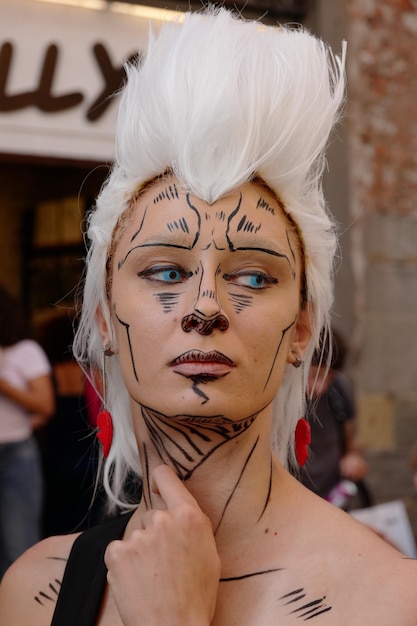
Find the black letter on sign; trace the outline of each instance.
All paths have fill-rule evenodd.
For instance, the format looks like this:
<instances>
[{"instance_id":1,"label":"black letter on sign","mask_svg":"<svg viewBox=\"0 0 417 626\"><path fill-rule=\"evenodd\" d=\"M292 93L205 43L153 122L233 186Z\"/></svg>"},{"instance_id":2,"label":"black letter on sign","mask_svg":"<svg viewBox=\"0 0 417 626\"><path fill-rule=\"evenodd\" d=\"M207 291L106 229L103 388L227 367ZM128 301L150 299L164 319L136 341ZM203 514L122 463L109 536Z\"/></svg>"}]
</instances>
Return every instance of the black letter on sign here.
<instances>
[{"instance_id":1,"label":"black letter on sign","mask_svg":"<svg viewBox=\"0 0 417 626\"><path fill-rule=\"evenodd\" d=\"M51 91L58 55L58 47L52 43L47 49L41 74L37 96L37 105L40 110L49 113L54 113L75 107L83 101L83 94L79 92L74 92L59 96L53 96Z\"/></svg>"},{"instance_id":2,"label":"black letter on sign","mask_svg":"<svg viewBox=\"0 0 417 626\"><path fill-rule=\"evenodd\" d=\"M121 89L125 76L125 71L123 65L117 68L113 67L109 56L103 44L98 43L93 46L94 55L100 68L103 77L105 82L104 86L101 92L88 109L87 114L87 119L91 122L96 121L99 117L103 115L110 104L114 95ZM128 63L132 63L136 59L141 56L141 53L130 55L127 60Z\"/></svg>"}]
</instances>

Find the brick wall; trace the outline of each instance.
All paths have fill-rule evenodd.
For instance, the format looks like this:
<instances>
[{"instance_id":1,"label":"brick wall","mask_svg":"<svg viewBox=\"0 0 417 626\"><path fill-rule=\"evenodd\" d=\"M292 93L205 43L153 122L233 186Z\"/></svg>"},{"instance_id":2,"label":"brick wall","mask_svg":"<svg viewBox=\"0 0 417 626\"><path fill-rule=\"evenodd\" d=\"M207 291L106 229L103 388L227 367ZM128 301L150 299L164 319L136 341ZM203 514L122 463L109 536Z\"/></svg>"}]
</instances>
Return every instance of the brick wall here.
<instances>
[{"instance_id":1,"label":"brick wall","mask_svg":"<svg viewBox=\"0 0 417 626\"><path fill-rule=\"evenodd\" d=\"M350 216L350 259L353 279L353 327L352 331L353 369L360 405L360 435L367 448L371 467L370 481L379 500L401 498L414 500L416 496L411 480L409 461L410 451L417 443L417 2L410 0L348 0L346 4L347 13L349 102L347 114L350 172L349 176ZM417 521L413 512L413 523L417 528Z\"/></svg>"}]
</instances>

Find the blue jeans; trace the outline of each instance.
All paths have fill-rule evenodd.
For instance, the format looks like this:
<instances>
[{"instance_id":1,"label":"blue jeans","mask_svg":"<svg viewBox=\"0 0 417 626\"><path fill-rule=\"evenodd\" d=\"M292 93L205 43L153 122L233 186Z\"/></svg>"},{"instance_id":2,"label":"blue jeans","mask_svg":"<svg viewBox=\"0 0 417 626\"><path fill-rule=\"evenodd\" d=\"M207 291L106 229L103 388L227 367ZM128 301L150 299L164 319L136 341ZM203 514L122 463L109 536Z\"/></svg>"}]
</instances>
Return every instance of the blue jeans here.
<instances>
[{"instance_id":1,"label":"blue jeans","mask_svg":"<svg viewBox=\"0 0 417 626\"><path fill-rule=\"evenodd\" d=\"M32 437L21 442L7 443L0 444L0 580L8 567L27 549L36 543L41 537L41 520L43 501L43 481L39 449L36 440Z\"/></svg>"}]
</instances>

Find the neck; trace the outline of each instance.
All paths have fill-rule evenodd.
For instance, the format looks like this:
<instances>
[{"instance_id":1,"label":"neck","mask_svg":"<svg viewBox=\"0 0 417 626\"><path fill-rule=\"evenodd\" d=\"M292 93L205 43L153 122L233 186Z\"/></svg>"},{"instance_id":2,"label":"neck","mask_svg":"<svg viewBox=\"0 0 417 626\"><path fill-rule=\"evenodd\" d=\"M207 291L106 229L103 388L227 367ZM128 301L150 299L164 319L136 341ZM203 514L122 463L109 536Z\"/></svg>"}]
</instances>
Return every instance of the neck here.
<instances>
[{"instance_id":1,"label":"neck","mask_svg":"<svg viewBox=\"0 0 417 626\"><path fill-rule=\"evenodd\" d=\"M267 515L277 468L272 457L269 438L271 409L267 408L238 422L229 420L223 416L207 418L184 416L167 417L142 406L142 417L137 435L144 474L142 508L163 508L163 504L150 486L152 471L158 464L165 463L171 466L196 499L205 514L210 518L218 541L232 532L236 535L240 527L257 527Z\"/></svg>"}]
</instances>

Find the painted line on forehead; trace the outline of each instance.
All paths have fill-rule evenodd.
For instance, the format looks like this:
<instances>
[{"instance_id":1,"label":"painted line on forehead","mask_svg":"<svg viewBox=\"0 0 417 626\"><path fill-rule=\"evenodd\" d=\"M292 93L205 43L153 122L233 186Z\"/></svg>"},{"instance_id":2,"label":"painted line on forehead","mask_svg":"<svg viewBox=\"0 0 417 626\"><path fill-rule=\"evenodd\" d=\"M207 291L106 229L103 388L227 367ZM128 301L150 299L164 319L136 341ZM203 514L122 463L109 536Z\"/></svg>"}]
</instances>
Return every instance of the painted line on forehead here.
<instances>
[{"instance_id":1,"label":"painted line on forehead","mask_svg":"<svg viewBox=\"0 0 417 626\"><path fill-rule=\"evenodd\" d=\"M241 209L242 197L241 193L236 207L229 216L227 221L226 238L230 251L234 252L239 251L256 251L281 258L286 260L291 268L292 268L288 255L263 246L236 246L233 242L231 236L231 223ZM243 215L236 229L237 232L243 231L244 232L258 232L262 225L255 227L252 222L247 221L247 216Z\"/></svg>"},{"instance_id":2,"label":"painted line on forehead","mask_svg":"<svg viewBox=\"0 0 417 626\"><path fill-rule=\"evenodd\" d=\"M139 227L132 236L130 241L131 243L134 241L141 231L144 223L148 208L148 206L146 206L144 210L143 216L140 224Z\"/></svg>"},{"instance_id":3,"label":"painted line on forehead","mask_svg":"<svg viewBox=\"0 0 417 626\"><path fill-rule=\"evenodd\" d=\"M176 220L167 224L168 229L170 232L174 232L180 230L185 233L188 234L190 233L187 222L185 217L181 217L178 221Z\"/></svg>"},{"instance_id":4,"label":"painted line on forehead","mask_svg":"<svg viewBox=\"0 0 417 626\"><path fill-rule=\"evenodd\" d=\"M238 233L240 231L254 233L256 234L261 228L261 224L256 225L250 220L248 220L247 215L244 215L241 219L237 227L237 228Z\"/></svg>"},{"instance_id":5,"label":"painted line on forehead","mask_svg":"<svg viewBox=\"0 0 417 626\"><path fill-rule=\"evenodd\" d=\"M126 332L131 360L134 375L137 382L140 382L137 373L134 358L131 340L130 335L130 325L122 320L121 320L117 314L114 305L114 314L117 320L124 328Z\"/></svg>"},{"instance_id":6,"label":"painted line on forehead","mask_svg":"<svg viewBox=\"0 0 417 626\"><path fill-rule=\"evenodd\" d=\"M289 248L294 262L296 262L296 256L292 246L289 234L289 230L287 228L286 230L286 235Z\"/></svg>"},{"instance_id":7,"label":"painted line on forehead","mask_svg":"<svg viewBox=\"0 0 417 626\"><path fill-rule=\"evenodd\" d=\"M257 209L265 210L267 212L271 213L272 215L276 215L276 211L275 210L261 195L256 206Z\"/></svg>"},{"instance_id":8,"label":"painted line on forehead","mask_svg":"<svg viewBox=\"0 0 417 626\"><path fill-rule=\"evenodd\" d=\"M171 200L179 199L178 189L175 183L168 185L165 189L165 191L161 191L155 195L152 201L154 205L164 200L173 201Z\"/></svg>"},{"instance_id":9,"label":"painted line on forehead","mask_svg":"<svg viewBox=\"0 0 417 626\"><path fill-rule=\"evenodd\" d=\"M279 352L285 336L291 327L295 325L296 321L295 319L292 323L281 331L281 338L278 344L273 360L267 379L264 386L264 392L270 380Z\"/></svg>"},{"instance_id":10,"label":"painted line on forehead","mask_svg":"<svg viewBox=\"0 0 417 626\"><path fill-rule=\"evenodd\" d=\"M233 244L229 236L230 229L233 218L237 215L240 210L241 205L242 201L242 193L241 195L240 193L238 202L236 208L232 211L227 220L226 233L226 238L229 248L230 251L235 251Z\"/></svg>"},{"instance_id":11,"label":"painted line on forehead","mask_svg":"<svg viewBox=\"0 0 417 626\"><path fill-rule=\"evenodd\" d=\"M139 244L128 250L125 255L118 264L118 270L120 270L128 258L135 250L144 248L159 247L186 250L192 250L198 241L201 233L201 216L199 210L193 206L190 200L190 194L186 193L186 201L189 207L195 214L197 218L197 226L193 242L189 245L183 245L171 243L162 240L158 241L152 241L147 243ZM175 225L184 232L190 233L189 228L185 217L183 217L177 222L166 223L167 229L171 232L175 229ZM134 241L143 229L145 219L146 209L139 228L131 238L131 243Z\"/></svg>"},{"instance_id":12,"label":"painted line on forehead","mask_svg":"<svg viewBox=\"0 0 417 626\"><path fill-rule=\"evenodd\" d=\"M289 234L289 230L287 228L286 231L286 235L288 244L291 254L294 263L296 266L296 256L292 246ZM296 269L292 266L290 262L289 263L292 270L293 277L294 281L296 277Z\"/></svg>"}]
</instances>

